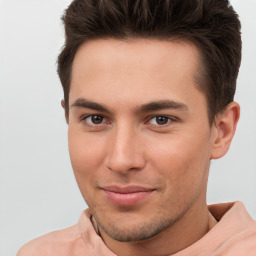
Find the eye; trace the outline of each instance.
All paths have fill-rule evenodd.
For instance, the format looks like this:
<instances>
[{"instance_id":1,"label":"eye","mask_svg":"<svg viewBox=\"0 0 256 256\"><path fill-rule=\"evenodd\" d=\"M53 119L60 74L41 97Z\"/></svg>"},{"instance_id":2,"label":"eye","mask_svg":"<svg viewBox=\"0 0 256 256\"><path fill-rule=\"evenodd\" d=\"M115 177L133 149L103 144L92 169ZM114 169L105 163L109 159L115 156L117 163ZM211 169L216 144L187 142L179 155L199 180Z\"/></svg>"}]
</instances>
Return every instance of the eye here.
<instances>
[{"instance_id":1,"label":"eye","mask_svg":"<svg viewBox=\"0 0 256 256\"><path fill-rule=\"evenodd\" d=\"M161 125L159 126L164 125L170 123L172 121L170 117L164 116L154 116L156 117L152 117L149 121L150 124L155 125Z\"/></svg>"},{"instance_id":2,"label":"eye","mask_svg":"<svg viewBox=\"0 0 256 256\"><path fill-rule=\"evenodd\" d=\"M105 118L103 116L97 115L89 115L91 116L84 117L83 120L84 120L90 125L99 125L103 123L104 123L105 119L104 121Z\"/></svg>"}]
</instances>

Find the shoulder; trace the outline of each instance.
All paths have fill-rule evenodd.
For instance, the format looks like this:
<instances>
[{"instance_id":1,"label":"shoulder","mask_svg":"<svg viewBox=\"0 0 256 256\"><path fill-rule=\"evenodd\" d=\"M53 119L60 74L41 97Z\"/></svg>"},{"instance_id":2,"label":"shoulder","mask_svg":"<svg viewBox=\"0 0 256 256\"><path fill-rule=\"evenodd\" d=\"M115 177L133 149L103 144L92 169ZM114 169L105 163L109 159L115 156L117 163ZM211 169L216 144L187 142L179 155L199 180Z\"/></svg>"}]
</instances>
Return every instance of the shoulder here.
<instances>
[{"instance_id":1,"label":"shoulder","mask_svg":"<svg viewBox=\"0 0 256 256\"><path fill-rule=\"evenodd\" d=\"M77 224L68 228L52 232L37 238L31 241L26 244L18 251L17 256L71 256L69 255L76 256L80 256L79 253L84 250L84 245L82 237L78 229Z\"/></svg>"},{"instance_id":2,"label":"shoulder","mask_svg":"<svg viewBox=\"0 0 256 256\"><path fill-rule=\"evenodd\" d=\"M238 256L242 255L251 256L255 256L256 254L256 225L252 225L251 228L246 229L238 234L232 237L222 244L215 253L214 256L218 256L222 255L229 256Z\"/></svg>"},{"instance_id":3,"label":"shoulder","mask_svg":"<svg viewBox=\"0 0 256 256\"><path fill-rule=\"evenodd\" d=\"M256 222L251 217L245 208L242 202L237 201L236 203L222 204L217 207L214 212L218 218L223 215L221 219L217 225L215 231L218 231L218 237L225 237L222 242L218 249L213 256L225 255L226 256L235 256L239 255L254 256L256 255Z\"/></svg>"}]
</instances>

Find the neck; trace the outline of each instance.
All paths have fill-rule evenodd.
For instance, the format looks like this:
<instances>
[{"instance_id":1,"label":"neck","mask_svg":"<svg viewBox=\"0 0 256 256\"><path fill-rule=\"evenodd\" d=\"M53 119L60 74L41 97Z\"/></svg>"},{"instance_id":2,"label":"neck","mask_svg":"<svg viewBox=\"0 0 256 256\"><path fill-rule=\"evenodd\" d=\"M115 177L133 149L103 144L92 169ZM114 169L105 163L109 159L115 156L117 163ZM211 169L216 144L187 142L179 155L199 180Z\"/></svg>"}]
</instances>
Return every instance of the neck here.
<instances>
[{"instance_id":1,"label":"neck","mask_svg":"<svg viewBox=\"0 0 256 256\"><path fill-rule=\"evenodd\" d=\"M133 242L120 242L113 239L107 235L104 231L99 228L100 233L105 243L109 249L113 251L116 255L121 256L166 256L174 254L182 250L191 245L197 241L205 235L214 225L212 217L208 210L206 203L200 206L196 204L188 210L185 215L168 228L155 236L151 238L145 240Z\"/></svg>"}]
</instances>

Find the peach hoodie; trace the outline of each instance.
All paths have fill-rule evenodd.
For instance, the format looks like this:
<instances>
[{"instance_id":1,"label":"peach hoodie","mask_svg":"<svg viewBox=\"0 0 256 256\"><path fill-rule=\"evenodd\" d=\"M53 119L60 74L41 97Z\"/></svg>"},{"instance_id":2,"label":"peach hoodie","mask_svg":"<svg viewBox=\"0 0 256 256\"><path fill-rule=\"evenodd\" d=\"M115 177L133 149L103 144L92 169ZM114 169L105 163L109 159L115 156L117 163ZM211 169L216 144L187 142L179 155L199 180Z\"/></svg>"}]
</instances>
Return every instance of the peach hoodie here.
<instances>
[{"instance_id":1,"label":"peach hoodie","mask_svg":"<svg viewBox=\"0 0 256 256\"><path fill-rule=\"evenodd\" d=\"M209 210L214 217L218 222L205 236L192 245L171 256L256 256L256 223L248 214L242 202L236 202L234 203L218 204L209 206ZM117 256L112 252L110 251L96 232L91 220L91 215L88 209L82 213L77 225L68 228L53 232L33 240L23 246L19 251L17 256Z\"/></svg>"}]
</instances>

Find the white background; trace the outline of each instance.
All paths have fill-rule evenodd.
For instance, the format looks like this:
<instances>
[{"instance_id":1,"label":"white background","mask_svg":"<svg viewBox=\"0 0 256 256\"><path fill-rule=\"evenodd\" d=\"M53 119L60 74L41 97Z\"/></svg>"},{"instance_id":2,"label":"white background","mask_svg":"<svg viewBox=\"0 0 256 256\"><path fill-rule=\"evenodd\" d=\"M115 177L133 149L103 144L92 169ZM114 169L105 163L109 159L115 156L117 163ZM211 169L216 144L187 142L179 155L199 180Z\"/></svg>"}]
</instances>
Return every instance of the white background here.
<instances>
[{"instance_id":1,"label":"white background","mask_svg":"<svg viewBox=\"0 0 256 256\"><path fill-rule=\"evenodd\" d=\"M60 102L62 98L62 89L56 73L56 58L63 43L63 29L59 17L71 1L65 0L0 0L0 256L8 256L15 255L19 247L27 241L53 230L60 229L74 224L78 220L80 213L86 206L81 196L74 179L69 159L67 144L67 128ZM241 105L241 117L236 136L229 152L223 159L212 162L208 195L208 203L242 200L252 216L256 219L256 63L256 20L255 16L256 0L233 0L232 3L239 14L243 25L243 60L238 82L236 99Z\"/></svg>"}]
</instances>

